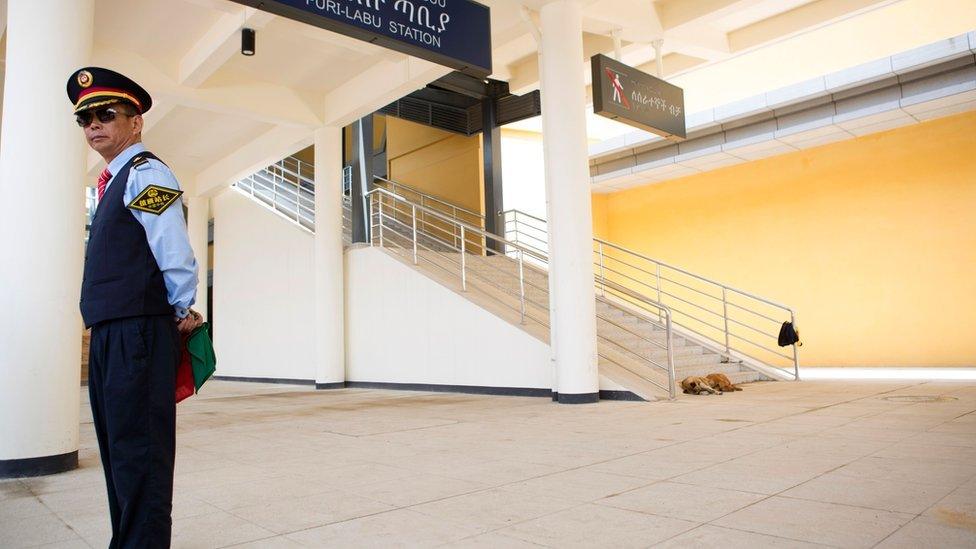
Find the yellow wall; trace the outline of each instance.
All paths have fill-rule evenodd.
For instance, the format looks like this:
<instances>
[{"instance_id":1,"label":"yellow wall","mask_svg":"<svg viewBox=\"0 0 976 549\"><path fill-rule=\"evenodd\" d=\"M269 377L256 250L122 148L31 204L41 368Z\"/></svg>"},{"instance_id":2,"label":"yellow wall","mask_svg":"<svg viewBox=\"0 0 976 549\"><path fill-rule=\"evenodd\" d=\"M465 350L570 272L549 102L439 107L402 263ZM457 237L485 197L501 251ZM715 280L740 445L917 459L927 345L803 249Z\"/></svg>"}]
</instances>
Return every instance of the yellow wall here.
<instances>
[{"instance_id":1,"label":"yellow wall","mask_svg":"<svg viewBox=\"0 0 976 549\"><path fill-rule=\"evenodd\" d=\"M310 146L297 152L292 156L294 156L301 161L310 164L314 166L314 146Z\"/></svg>"},{"instance_id":2,"label":"yellow wall","mask_svg":"<svg viewBox=\"0 0 976 549\"><path fill-rule=\"evenodd\" d=\"M976 111L654 185L594 197L594 231L619 244L795 307L802 338L801 363L807 365L855 366L860 365L917 366L976 365L976 130Z\"/></svg>"},{"instance_id":3,"label":"yellow wall","mask_svg":"<svg viewBox=\"0 0 976 549\"><path fill-rule=\"evenodd\" d=\"M607 194L593 194L591 198L592 220L594 237L606 240L609 240L609 235L607 211L609 201Z\"/></svg>"},{"instance_id":4,"label":"yellow wall","mask_svg":"<svg viewBox=\"0 0 976 549\"><path fill-rule=\"evenodd\" d=\"M479 136L467 137L387 116L387 149L390 179L406 184L476 212L483 212L483 170Z\"/></svg>"}]
</instances>

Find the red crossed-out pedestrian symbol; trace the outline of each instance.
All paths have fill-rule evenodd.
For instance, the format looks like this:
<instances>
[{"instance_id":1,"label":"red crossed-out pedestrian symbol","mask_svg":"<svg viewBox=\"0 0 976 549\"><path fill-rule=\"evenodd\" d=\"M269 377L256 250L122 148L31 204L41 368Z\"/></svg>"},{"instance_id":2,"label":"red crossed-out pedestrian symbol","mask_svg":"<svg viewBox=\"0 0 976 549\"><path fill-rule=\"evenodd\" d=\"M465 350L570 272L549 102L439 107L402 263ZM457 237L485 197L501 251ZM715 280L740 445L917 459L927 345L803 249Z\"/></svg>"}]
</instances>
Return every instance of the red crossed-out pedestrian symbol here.
<instances>
[{"instance_id":1,"label":"red crossed-out pedestrian symbol","mask_svg":"<svg viewBox=\"0 0 976 549\"><path fill-rule=\"evenodd\" d=\"M613 88L612 100L622 105L625 109L630 109L630 105L624 92L619 73L607 68L606 71L608 77Z\"/></svg>"}]
</instances>

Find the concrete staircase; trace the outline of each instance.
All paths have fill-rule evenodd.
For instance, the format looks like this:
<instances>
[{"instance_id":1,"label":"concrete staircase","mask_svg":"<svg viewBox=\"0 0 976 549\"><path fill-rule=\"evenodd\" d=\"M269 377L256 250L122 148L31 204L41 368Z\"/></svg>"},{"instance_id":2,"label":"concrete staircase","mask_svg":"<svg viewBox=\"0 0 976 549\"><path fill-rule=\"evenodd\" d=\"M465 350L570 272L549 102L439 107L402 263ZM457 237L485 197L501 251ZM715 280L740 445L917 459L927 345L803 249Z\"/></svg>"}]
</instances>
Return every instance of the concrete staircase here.
<instances>
[{"instance_id":1,"label":"concrete staircase","mask_svg":"<svg viewBox=\"0 0 976 549\"><path fill-rule=\"evenodd\" d=\"M383 249L427 276L456 291L471 301L520 327L541 340L549 342L549 288L548 273L541 267L524 263L525 316L521 314L521 290L518 275L518 262L505 255L465 254L466 289L462 289L460 279L461 253L418 248L416 264L409 235L391 226L384 226ZM646 400L668 399L666 331L662 323L627 304L611 297L597 295L596 300L596 319L600 375L615 385ZM687 376L701 376L713 373L724 373L735 383L746 383L768 378L737 363L725 362L725 358L675 333L671 339L676 382ZM374 239L374 247L380 244Z\"/></svg>"},{"instance_id":2,"label":"concrete staircase","mask_svg":"<svg viewBox=\"0 0 976 549\"><path fill-rule=\"evenodd\" d=\"M524 262L519 277L519 262L507 255L485 252L485 238L468 232L462 259L458 220L443 216L448 210L433 210L387 190L382 200L386 208L381 223L376 196L371 199L372 213L371 220L373 244L411 265L426 276L458 292L470 301L518 326L540 340L549 342L549 280L544 261ZM627 293L601 291L598 287L595 305L601 387L628 391L647 400L669 398L668 341L666 325L660 314L649 314L647 305L639 307L627 301ZM287 158L239 182L239 189L305 229L314 231L314 212L305 206L314 204L314 185L299 160ZM770 378L754 368L711 350L673 327L670 344L677 395L681 393L679 382L685 377L724 372L734 384ZM343 240L348 245L351 240L350 196L343 196ZM425 210L417 219L415 252L413 213ZM436 199L437 203L451 207L449 203Z\"/></svg>"}]
</instances>

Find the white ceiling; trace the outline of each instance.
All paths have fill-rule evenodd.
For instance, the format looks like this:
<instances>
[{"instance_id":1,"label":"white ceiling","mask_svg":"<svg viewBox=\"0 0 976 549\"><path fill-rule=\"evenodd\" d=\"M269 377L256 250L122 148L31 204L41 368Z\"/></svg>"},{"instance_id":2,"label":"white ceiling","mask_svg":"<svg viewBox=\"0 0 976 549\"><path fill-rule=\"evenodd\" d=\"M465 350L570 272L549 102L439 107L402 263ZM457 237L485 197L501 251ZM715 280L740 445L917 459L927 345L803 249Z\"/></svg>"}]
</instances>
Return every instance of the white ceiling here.
<instances>
[{"instance_id":1,"label":"white ceiling","mask_svg":"<svg viewBox=\"0 0 976 549\"><path fill-rule=\"evenodd\" d=\"M158 104L147 116L146 143L178 170L212 179L227 177L262 159L268 143L275 145L274 154L310 144L313 129L347 120L364 108L376 108L437 78L447 70L409 59L405 55L248 8L229 0L95 0L95 47L92 63L115 68L139 81L152 92ZM653 39L664 38L665 76L683 75L758 48L774 47L778 40L848 17L904 0L583 0L585 54L613 53L612 31L623 39L623 60L653 73ZM494 77L508 81L516 93L538 88L537 48L529 26L522 18L523 6L535 22L544 0L481 0L491 8ZM257 56L239 55L241 26L257 28ZM88 167L91 175L101 170L98 156L91 156ZM586 59L580 59L580 70L586 72ZM0 8L0 35L5 28Z\"/></svg>"}]
</instances>

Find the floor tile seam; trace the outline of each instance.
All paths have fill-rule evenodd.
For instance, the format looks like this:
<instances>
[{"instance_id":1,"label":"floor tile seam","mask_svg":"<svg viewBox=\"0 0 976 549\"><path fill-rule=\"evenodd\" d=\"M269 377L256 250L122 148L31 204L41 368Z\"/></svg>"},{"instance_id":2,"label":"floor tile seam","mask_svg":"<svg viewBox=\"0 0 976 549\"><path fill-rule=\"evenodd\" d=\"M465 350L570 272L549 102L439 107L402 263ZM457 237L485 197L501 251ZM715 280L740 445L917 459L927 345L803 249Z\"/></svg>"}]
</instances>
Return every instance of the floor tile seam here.
<instances>
[{"instance_id":1,"label":"floor tile seam","mask_svg":"<svg viewBox=\"0 0 976 549\"><path fill-rule=\"evenodd\" d=\"M264 541L271 540L278 537L284 537L284 534L274 534L274 535L252 540L237 542L233 544L227 545L221 545L217 546L217 549L230 549L244 545L251 544Z\"/></svg>"},{"instance_id":2,"label":"floor tile seam","mask_svg":"<svg viewBox=\"0 0 976 549\"><path fill-rule=\"evenodd\" d=\"M449 522L454 525L461 526L465 526L465 523L460 523L451 519L445 519L434 517L423 512L412 509L409 506L405 507L397 507L364 515L349 518L299 529L278 535L284 537L286 537L293 541L289 536L299 533L335 525L373 517L389 513L400 511L408 511L415 514L420 514L427 518ZM489 533L485 531L480 534Z\"/></svg>"},{"instance_id":3,"label":"floor tile seam","mask_svg":"<svg viewBox=\"0 0 976 549\"><path fill-rule=\"evenodd\" d=\"M488 491L495 489L497 487L491 486L445 496L437 497L432 499L405 505L399 505L380 500L367 494L355 493L347 489L338 489L346 494L367 499L371 501L385 505L389 505L395 507L389 511L405 509L414 510L411 508L423 505L438 502L457 497L466 496Z\"/></svg>"},{"instance_id":4,"label":"floor tile seam","mask_svg":"<svg viewBox=\"0 0 976 549\"><path fill-rule=\"evenodd\" d=\"M505 535L502 531L523 524L562 513L568 512L578 508L590 505L598 505L594 500L589 502L579 503L570 507L555 511L545 513L541 515L519 521L497 528L491 529L484 533L497 533ZM681 532L679 535L701 526L702 522L672 517L641 511L611 507L612 509L656 517L671 520L679 520L683 522L695 523L695 526ZM528 541L521 538L514 538L520 541ZM542 545L545 547L552 547L547 545Z\"/></svg>"},{"instance_id":5,"label":"floor tile seam","mask_svg":"<svg viewBox=\"0 0 976 549\"><path fill-rule=\"evenodd\" d=\"M39 497L29 494L26 495L0 500L0 508L4 505L8 505L18 500L27 499L31 498L38 503L49 513L55 514L53 513L55 512L45 505L43 501L41 501ZM27 514L20 516L11 516L4 518L0 512L0 523L7 522L15 522L24 519L39 516L44 516L41 514Z\"/></svg>"},{"instance_id":6,"label":"floor tile seam","mask_svg":"<svg viewBox=\"0 0 976 549\"><path fill-rule=\"evenodd\" d=\"M593 504L620 510L635 512L660 518L679 520L698 523L696 527L712 523L713 521L718 520L769 498L773 496L764 496L755 502L743 506L710 520L702 520L664 514L645 510L619 507L605 503L601 503L598 501L591 502ZM741 492L754 495L762 495L749 492ZM722 488L721 490L733 491Z\"/></svg>"},{"instance_id":7,"label":"floor tile seam","mask_svg":"<svg viewBox=\"0 0 976 549\"><path fill-rule=\"evenodd\" d=\"M69 541L79 540L90 546L82 536L70 526L65 523L58 515L54 515L70 533L72 537L68 537L51 540L42 543L31 545L21 546L27 549L43 547L47 545Z\"/></svg>"},{"instance_id":8,"label":"floor tile seam","mask_svg":"<svg viewBox=\"0 0 976 549\"><path fill-rule=\"evenodd\" d=\"M615 476L624 479L631 479L644 481L645 483L635 487L627 489L623 491L603 496L597 496L596 498L583 500L572 500L582 505L595 503L599 500L624 494L631 491L646 488L662 481L659 479L648 479L641 477L635 477L610 473L605 473L601 472L599 473ZM507 488L507 487L518 483L511 483L497 488L511 494L520 495L527 495L521 492ZM552 496L542 496L545 497L552 498ZM571 498L565 498L568 500Z\"/></svg>"},{"instance_id":9,"label":"floor tile seam","mask_svg":"<svg viewBox=\"0 0 976 549\"><path fill-rule=\"evenodd\" d=\"M754 494L756 495L767 496L761 500L742 508L743 509L759 503L773 497L778 496L787 491L817 479L823 476L846 466L850 464L850 462L838 466L818 474L813 477L783 489L773 494L767 494L736 489L735 491ZM667 481L694 486L702 486L700 485L688 482L683 482L673 477ZM684 474L688 474L701 470L697 470ZM684 475L675 475L679 477ZM720 488L724 490L729 488Z\"/></svg>"},{"instance_id":10,"label":"floor tile seam","mask_svg":"<svg viewBox=\"0 0 976 549\"><path fill-rule=\"evenodd\" d=\"M192 497L205 504L210 505L220 510L225 511L229 510L223 508L209 500L200 496L201 493L211 493L229 488L234 488L253 483L253 480L244 480L246 481L236 482L232 484L226 484L210 487L199 488L190 490L182 490L175 492L187 497ZM276 501L278 500L269 500L269 502ZM278 480L277 478L267 480ZM309 495L319 495L317 493Z\"/></svg>"},{"instance_id":11,"label":"floor tile seam","mask_svg":"<svg viewBox=\"0 0 976 549\"><path fill-rule=\"evenodd\" d=\"M193 492L188 492L187 496L197 499L204 504L213 507L218 512L223 512L231 514L235 511L244 508L265 503L269 504L276 503L290 499L300 499L307 496L302 496L299 498L289 498L265 500L257 504L250 504L229 508L225 508L210 501L201 498ZM207 512L203 512L186 515L179 517L182 519L192 518L215 513L215 511L211 511ZM315 494L311 494L308 496L321 495L317 493Z\"/></svg>"},{"instance_id":12,"label":"floor tile seam","mask_svg":"<svg viewBox=\"0 0 976 549\"><path fill-rule=\"evenodd\" d=\"M678 477L689 474L699 472L712 467L732 462L745 457L751 456L764 451L783 446L794 441L788 441L781 444L768 447L760 448L754 450L747 453L726 459L706 465L700 468L681 473L660 480L672 480ZM709 437L704 437L701 439L694 439L697 440L704 440Z\"/></svg>"},{"instance_id":13,"label":"floor tile seam","mask_svg":"<svg viewBox=\"0 0 976 549\"><path fill-rule=\"evenodd\" d=\"M643 451L610 458L603 460L567 468L556 471L522 479L495 486L497 488L502 488L510 485L529 481L556 475L588 468L618 460L637 456L646 453L652 452L659 449L677 445L689 441L678 441L673 444L671 444L650 450ZM596 471L600 473L629 478L644 478L642 477L634 477L617 473L611 473L603 471ZM544 463L529 462L541 466L552 466ZM455 479L458 480L467 480L465 479Z\"/></svg>"},{"instance_id":14,"label":"floor tile seam","mask_svg":"<svg viewBox=\"0 0 976 549\"><path fill-rule=\"evenodd\" d=\"M925 517L927 516L926 513L938 506L941 502L951 497L961 490L962 490L964 485L969 482L975 477L971 477L970 479L960 484L955 488L947 494L929 506L919 514L916 518Z\"/></svg>"},{"instance_id":15,"label":"floor tile seam","mask_svg":"<svg viewBox=\"0 0 976 549\"><path fill-rule=\"evenodd\" d=\"M972 414L976 414L976 408L965 413L960 415L953 418L946 423L953 422L959 419Z\"/></svg>"},{"instance_id":16,"label":"floor tile seam","mask_svg":"<svg viewBox=\"0 0 976 549\"><path fill-rule=\"evenodd\" d=\"M353 493L344 489L336 489L347 494L367 499L371 501L385 505L391 505L393 508L346 519L325 523L315 526L281 534L279 535L288 535L293 533L321 527L378 515L401 510L408 510L415 513L419 513L431 518L435 518L428 514L413 508L424 505L438 502L458 497L487 492L501 487L499 486L490 486L484 488L437 498L431 500L400 506L379 500L364 494ZM581 503L562 510L567 510L582 505L586 503ZM253 522L235 514L233 515L253 524ZM231 510L226 512L233 514ZM463 479L454 479L458 481ZM508 492L514 494L516 492Z\"/></svg>"},{"instance_id":17,"label":"floor tile seam","mask_svg":"<svg viewBox=\"0 0 976 549\"><path fill-rule=\"evenodd\" d=\"M952 444L944 443L942 444L938 444L938 446L944 446L952 448L960 448L967 449L976 450L976 446L970 445ZM928 433L931 431L924 431L916 434L923 434ZM906 437L907 438L902 440L898 442L902 442L913 437ZM932 434L940 434L942 433L936 432Z\"/></svg>"},{"instance_id":18,"label":"floor tile seam","mask_svg":"<svg viewBox=\"0 0 976 549\"><path fill-rule=\"evenodd\" d=\"M882 511L892 513L898 513L906 515L912 515L912 513L890 511L858 506L813 500L784 495L784 493L788 491L810 482L839 469L847 465L845 464L824 472L814 477L784 489L774 494L771 494L758 501L743 507L733 512L738 512L775 497L819 503L823 503L848 507L858 508L871 511ZM921 514L917 514L902 525L895 529L892 533L903 527L919 516ZM725 516L714 519L708 523L711 524L715 521L719 520ZM805 540L796 540L799 541L807 541Z\"/></svg>"},{"instance_id":19,"label":"floor tile seam","mask_svg":"<svg viewBox=\"0 0 976 549\"><path fill-rule=\"evenodd\" d=\"M870 511L911 515L913 520L922 514L912 511L904 511L872 507L865 505L859 505L848 503L842 503L792 495L786 495L782 493L777 493L776 497L793 500L827 504L855 508Z\"/></svg>"},{"instance_id":20,"label":"floor tile seam","mask_svg":"<svg viewBox=\"0 0 976 549\"><path fill-rule=\"evenodd\" d=\"M656 547L695 530L706 526L710 526L716 528L734 530L740 532L761 535L792 542L813 543L813 544L836 549L840 549L839 546L832 546L832 545L791 538L779 535L753 531L739 527L714 524L710 521L701 523L697 526L688 530L674 535L658 542L649 547ZM717 520L729 515L723 515L724 516L713 520Z\"/></svg>"},{"instance_id":21,"label":"floor tile seam","mask_svg":"<svg viewBox=\"0 0 976 549\"><path fill-rule=\"evenodd\" d=\"M322 432L354 439L366 439L369 437L399 433L412 432L430 429L434 429L447 426L461 424L464 422L458 421L453 421L455 422L405 429L373 432L362 434L355 434L343 433L335 431L331 431L327 429L322 431Z\"/></svg>"},{"instance_id":22,"label":"floor tile seam","mask_svg":"<svg viewBox=\"0 0 976 549\"><path fill-rule=\"evenodd\" d=\"M643 480L650 480L649 483L622 491L614 494L607 495L590 502L595 504L599 501L603 499L625 495L637 490L639 490L650 487L663 482L667 482L667 479L647 479L643 477L636 477L624 475L617 475L620 476L625 476L628 478L633 478Z\"/></svg>"},{"instance_id":23,"label":"floor tile seam","mask_svg":"<svg viewBox=\"0 0 976 549\"><path fill-rule=\"evenodd\" d=\"M917 480L909 481L913 484L944 488L950 488L954 486L960 486L976 478L974 475L969 475L962 483L957 485L953 484L939 484L931 482L922 482ZM839 475L849 478L868 480L890 481L894 481L893 479L885 478L874 478L855 475L843 472L838 472ZM899 459L897 458L875 458L878 459ZM834 472L832 471L845 467L843 466L828 472ZM953 462L948 465L955 465ZM945 462L936 462L940 464ZM818 475L818 478L823 475Z\"/></svg>"},{"instance_id":24,"label":"floor tile seam","mask_svg":"<svg viewBox=\"0 0 976 549\"><path fill-rule=\"evenodd\" d=\"M916 516L911 520L900 526L892 531L872 546L872 549L879 546L885 541L891 537L916 520L918 517Z\"/></svg>"},{"instance_id":25,"label":"floor tile seam","mask_svg":"<svg viewBox=\"0 0 976 549\"><path fill-rule=\"evenodd\" d=\"M38 501L67 528L74 534L81 539L81 535L72 527L67 523L64 517L49 505L42 499L38 496L35 495Z\"/></svg>"},{"instance_id":26,"label":"floor tile seam","mask_svg":"<svg viewBox=\"0 0 976 549\"><path fill-rule=\"evenodd\" d=\"M767 499L776 495L777 494L770 494L764 493L741 489L735 489L720 487L714 487L723 490L739 492L763 497L763 499ZM667 482L699 488L704 486L700 484L695 484L690 482L678 480L673 477L668 479L662 479ZM760 503L758 501L753 503Z\"/></svg>"},{"instance_id":27,"label":"floor tile seam","mask_svg":"<svg viewBox=\"0 0 976 549\"><path fill-rule=\"evenodd\" d=\"M283 532L277 532L265 526L260 525L252 520L242 516L235 512L242 508L238 508L233 510L220 510L223 512L241 520L251 525L270 532L274 535L255 540L250 540L233 544L225 547L231 547L235 545L239 545L276 537L284 537L291 534L344 522L397 510L398 509L389 509L375 513L352 517L337 521L327 522L304 528L300 528L293 531Z\"/></svg>"},{"instance_id":28,"label":"floor tile seam","mask_svg":"<svg viewBox=\"0 0 976 549\"><path fill-rule=\"evenodd\" d=\"M502 528L476 534L454 541L447 542L439 545L436 547L447 547L466 540L472 540L475 538L489 534L496 534L512 540L530 544L537 547L541 547L545 548L550 546L533 542L533 541L526 540L508 535L501 531L511 526L506 526Z\"/></svg>"},{"instance_id":29,"label":"floor tile seam","mask_svg":"<svg viewBox=\"0 0 976 549\"><path fill-rule=\"evenodd\" d=\"M914 383L907 385L894 388L889 390L858 397L824 406L819 406L806 411L788 415L783 417L791 417L795 415L801 415L827 409L846 404L859 401L878 397L880 395L889 394L889 393L924 384L924 383ZM885 413L888 410L882 410L873 414L869 413L859 417L872 417L879 414ZM896 408L906 407L904 406L900 406Z\"/></svg>"},{"instance_id":30,"label":"floor tile seam","mask_svg":"<svg viewBox=\"0 0 976 549\"><path fill-rule=\"evenodd\" d=\"M76 532L75 533L78 541L79 541L91 549L95 549L93 545L86 539ZM62 541L57 541L46 544L42 544L34 547L45 547L52 544L56 543L60 543L64 541L74 541L72 540L60 540Z\"/></svg>"}]
</instances>

